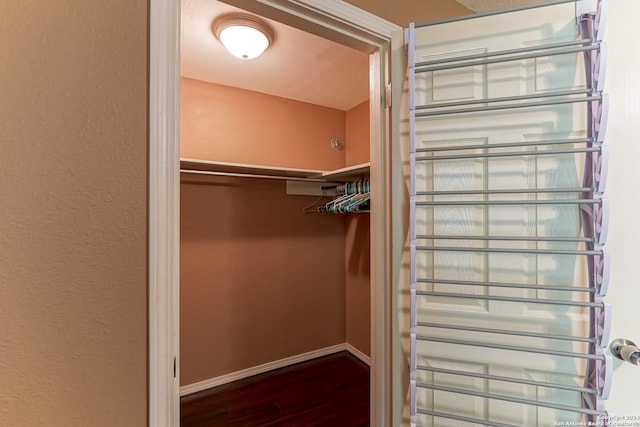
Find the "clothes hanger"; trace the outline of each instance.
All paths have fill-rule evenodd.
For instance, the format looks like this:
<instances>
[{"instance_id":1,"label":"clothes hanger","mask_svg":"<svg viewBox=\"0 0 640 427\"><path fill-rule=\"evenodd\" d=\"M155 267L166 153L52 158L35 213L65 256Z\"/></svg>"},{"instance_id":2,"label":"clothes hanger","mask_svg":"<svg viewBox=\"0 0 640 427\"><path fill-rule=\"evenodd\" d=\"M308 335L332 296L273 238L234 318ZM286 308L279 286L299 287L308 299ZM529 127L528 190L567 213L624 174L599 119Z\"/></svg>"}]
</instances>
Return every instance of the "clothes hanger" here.
<instances>
[{"instance_id":1,"label":"clothes hanger","mask_svg":"<svg viewBox=\"0 0 640 427\"><path fill-rule=\"evenodd\" d=\"M344 188L346 194L340 196L334 199L325 205L323 211L333 213L347 213L364 212L368 211L368 207L362 206L370 200L370 196L369 192L363 192L363 190L368 190L368 180L360 181L345 183Z\"/></svg>"}]
</instances>

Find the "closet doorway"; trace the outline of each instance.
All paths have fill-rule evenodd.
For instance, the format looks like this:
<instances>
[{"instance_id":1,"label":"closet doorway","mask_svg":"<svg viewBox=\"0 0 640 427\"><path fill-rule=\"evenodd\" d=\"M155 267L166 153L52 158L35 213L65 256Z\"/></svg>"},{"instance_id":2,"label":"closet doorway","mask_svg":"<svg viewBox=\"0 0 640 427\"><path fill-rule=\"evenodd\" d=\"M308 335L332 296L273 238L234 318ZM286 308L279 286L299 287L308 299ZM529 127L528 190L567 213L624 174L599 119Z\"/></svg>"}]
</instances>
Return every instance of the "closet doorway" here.
<instances>
[{"instance_id":1,"label":"closet doorway","mask_svg":"<svg viewBox=\"0 0 640 427\"><path fill-rule=\"evenodd\" d=\"M279 367L346 349L369 365L377 334L375 297L371 297L372 276L382 281L380 271L370 272L372 255L381 257L383 190L371 199L371 214L341 216L302 212L318 200L319 176L330 184L352 180L382 181L382 162L376 157L383 147L379 106L370 104L370 98L380 101L380 53L373 46L336 36L351 47L284 24L261 11L239 8L218 1L182 0L182 22L180 96L180 152L182 173L180 180L181 253L180 276L180 395L185 395ZM275 40L262 58L247 62L226 55L210 29L219 16L236 13L256 16L274 28ZM295 74L295 65L302 63L302 74ZM269 62L278 52L285 55L277 61ZM372 398L377 393L372 379ZM372 377L379 371L372 365Z\"/></svg>"}]
</instances>

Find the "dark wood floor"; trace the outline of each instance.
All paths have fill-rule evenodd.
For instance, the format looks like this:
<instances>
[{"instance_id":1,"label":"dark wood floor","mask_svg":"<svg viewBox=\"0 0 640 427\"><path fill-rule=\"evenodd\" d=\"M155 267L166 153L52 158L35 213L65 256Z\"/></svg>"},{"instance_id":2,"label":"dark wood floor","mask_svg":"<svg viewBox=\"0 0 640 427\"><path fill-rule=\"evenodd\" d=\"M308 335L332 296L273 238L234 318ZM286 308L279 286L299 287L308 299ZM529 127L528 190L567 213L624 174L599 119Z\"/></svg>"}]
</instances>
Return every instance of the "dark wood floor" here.
<instances>
[{"instance_id":1,"label":"dark wood floor","mask_svg":"<svg viewBox=\"0 0 640 427\"><path fill-rule=\"evenodd\" d=\"M369 367L347 352L341 352L234 382L208 390L186 396L181 399L181 427L209 426L220 427L273 427L277 426L296 427L317 427L321 426L342 427L360 427L369 426Z\"/></svg>"}]
</instances>

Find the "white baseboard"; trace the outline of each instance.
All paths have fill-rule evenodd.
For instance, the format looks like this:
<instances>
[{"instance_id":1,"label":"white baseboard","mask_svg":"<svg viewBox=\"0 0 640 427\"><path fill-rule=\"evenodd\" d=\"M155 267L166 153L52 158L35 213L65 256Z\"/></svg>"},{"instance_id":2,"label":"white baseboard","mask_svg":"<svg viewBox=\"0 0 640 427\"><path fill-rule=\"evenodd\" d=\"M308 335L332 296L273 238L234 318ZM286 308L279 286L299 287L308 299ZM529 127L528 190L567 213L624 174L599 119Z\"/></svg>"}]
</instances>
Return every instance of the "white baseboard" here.
<instances>
[{"instance_id":1,"label":"white baseboard","mask_svg":"<svg viewBox=\"0 0 640 427\"><path fill-rule=\"evenodd\" d=\"M348 343L346 345L346 350L354 356L361 360L361 361L369 366L371 365L371 358L361 351L352 345Z\"/></svg>"},{"instance_id":2,"label":"white baseboard","mask_svg":"<svg viewBox=\"0 0 640 427\"><path fill-rule=\"evenodd\" d=\"M349 345L345 343L340 344L320 349L297 355L274 361L227 374L217 377L180 387L180 396L184 396L218 386L259 374L309 360L347 350L362 360L360 356L348 349ZM353 350L361 354L365 357L360 351L351 346Z\"/></svg>"}]
</instances>

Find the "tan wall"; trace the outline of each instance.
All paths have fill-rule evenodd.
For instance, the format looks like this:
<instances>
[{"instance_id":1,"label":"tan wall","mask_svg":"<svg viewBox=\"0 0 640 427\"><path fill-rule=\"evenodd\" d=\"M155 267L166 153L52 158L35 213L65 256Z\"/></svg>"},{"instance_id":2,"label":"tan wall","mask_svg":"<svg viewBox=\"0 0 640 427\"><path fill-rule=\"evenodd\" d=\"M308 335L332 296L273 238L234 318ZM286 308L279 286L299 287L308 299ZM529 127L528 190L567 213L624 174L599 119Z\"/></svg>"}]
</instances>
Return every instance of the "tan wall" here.
<instances>
[{"instance_id":1,"label":"tan wall","mask_svg":"<svg viewBox=\"0 0 640 427\"><path fill-rule=\"evenodd\" d=\"M347 342L365 354L370 356L370 223L368 214L345 215L346 231L346 333ZM369 102L367 101L346 112L346 124L347 138L345 146L346 164L353 165L368 162L370 158L370 135Z\"/></svg>"},{"instance_id":2,"label":"tan wall","mask_svg":"<svg viewBox=\"0 0 640 427\"><path fill-rule=\"evenodd\" d=\"M370 121L369 116L370 112L369 105L369 101L366 101L351 109L346 112L346 133L345 156L345 162L347 166L356 165L370 161L370 136L369 127Z\"/></svg>"},{"instance_id":3,"label":"tan wall","mask_svg":"<svg viewBox=\"0 0 640 427\"><path fill-rule=\"evenodd\" d=\"M454 0L430 0L427 5L425 2L412 0L396 0L392 1L384 0L344 0L353 5L365 10L403 27L407 27L410 22L415 22L417 23L449 18L465 15L472 13L469 9L465 8Z\"/></svg>"},{"instance_id":4,"label":"tan wall","mask_svg":"<svg viewBox=\"0 0 640 427\"><path fill-rule=\"evenodd\" d=\"M369 214L360 214L358 215L350 215L345 218L347 231L346 240L346 341L365 354L370 356L370 323L370 240L369 236L370 228Z\"/></svg>"},{"instance_id":5,"label":"tan wall","mask_svg":"<svg viewBox=\"0 0 640 427\"><path fill-rule=\"evenodd\" d=\"M335 137L345 140L345 112L338 110L250 91L183 78L181 82L181 157L240 163L327 170L341 168L345 163L345 152L331 149L330 142Z\"/></svg>"},{"instance_id":6,"label":"tan wall","mask_svg":"<svg viewBox=\"0 0 640 427\"><path fill-rule=\"evenodd\" d=\"M369 219L303 213L302 209L316 201L317 197L287 196L283 182L246 179L184 177L181 187L181 384L190 384L276 360L348 341L365 353L369 354ZM233 88L183 78L182 89L181 156L201 159L324 169L338 168L369 161L369 110L367 102L345 112ZM337 152L329 147L330 134L346 140L345 149ZM299 135L293 124L304 123L304 137ZM242 124L241 117L255 117L254 122Z\"/></svg>"},{"instance_id":7,"label":"tan wall","mask_svg":"<svg viewBox=\"0 0 640 427\"><path fill-rule=\"evenodd\" d=\"M276 360L345 342L345 234L343 217L304 213L301 209L318 199L314 196L286 196L284 181L253 179L184 177L181 186L181 384L186 385Z\"/></svg>"},{"instance_id":8,"label":"tan wall","mask_svg":"<svg viewBox=\"0 0 640 427\"><path fill-rule=\"evenodd\" d=\"M147 45L147 2L111 1L3 2L0 8L0 58L0 253L0 424L7 426L145 426L147 403L146 322L146 257Z\"/></svg>"},{"instance_id":9,"label":"tan wall","mask_svg":"<svg viewBox=\"0 0 640 427\"><path fill-rule=\"evenodd\" d=\"M182 176L181 192L181 384L186 385L291 356L345 342L345 227L343 217L303 213L303 208L316 201L317 197L287 196L284 181L225 178L197 178ZM344 167L345 151L334 151L329 145L333 136L345 139L346 112L249 91L182 78L181 105L181 156L209 160L316 169L331 169Z\"/></svg>"}]
</instances>

